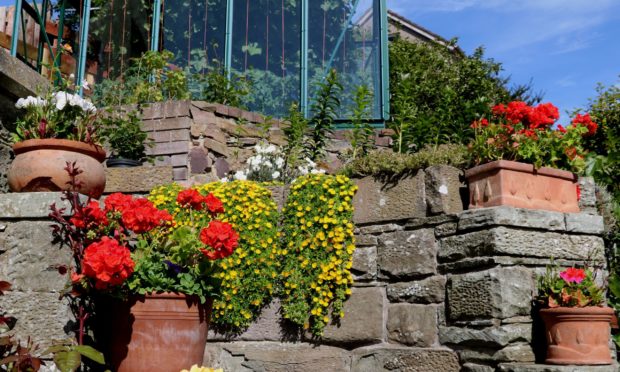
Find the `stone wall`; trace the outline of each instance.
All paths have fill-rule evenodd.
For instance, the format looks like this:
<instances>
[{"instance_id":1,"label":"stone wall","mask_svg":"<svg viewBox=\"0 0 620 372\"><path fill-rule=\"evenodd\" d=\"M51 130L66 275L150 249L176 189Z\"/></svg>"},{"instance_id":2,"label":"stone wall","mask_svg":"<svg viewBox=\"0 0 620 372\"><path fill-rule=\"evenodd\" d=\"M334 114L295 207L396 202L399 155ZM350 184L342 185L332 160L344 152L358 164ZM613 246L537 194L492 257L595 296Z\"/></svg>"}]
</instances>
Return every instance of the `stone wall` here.
<instances>
[{"instance_id":1,"label":"stone wall","mask_svg":"<svg viewBox=\"0 0 620 372\"><path fill-rule=\"evenodd\" d=\"M173 166L174 181L193 183L203 183L221 179L230 172L242 169L247 159L254 154L253 147L261 140L280 146L286 143L282 127L287 124L276 119L266 123L264 117L259 114L220 104L214 104L197 101L170 101L172 102L155 103L144 109L142 114L143 128L155 142L155 146L148 150L149 155L154 156L156 165ZM328 148L328 155L324 166L334 170L341 165L338 155L350 147L346 137L346 131L336 131ZM391 148L391 130L378 130L375 139L376 147Z\"/></svg>"},{"instance_id":2,"label":"stone wall","mask_svg":"<svg viewBox=\"0 0 620 372\"><path fill-rule=\"evenodd\" d=\"M392 184L384 184L371 178L356 180L359 190L355 198L356 248L353 267L355 282L351 297L345 304L345 316L340 326L328 325L323 339L317 340L289 326L281 317L277 300L265 308L260 318L245 333L233 337L210 330L203 364L222 367L227 371L514 371L576 371L570 367L540 366L544 350L542 327L530 302L535 289L535 274L541 272L552 255L562 265L581 264L587 257L603 263L602 218L596 214L591 183L583 183L582 213L568 214L501 207L462 211L460 171L444 165L426 169ZM16 331L19 336L33 335L38 342L67 337L75 325L67 305L57 297L67 281L56 272L55 265L70 262L69 254L51 243L47 207L59 194L0 194L0 277L13 283L13 289L0 299L2 306L19 319ZM617 366L588 367L588 371L613 371Z\"/></svg>"}]
</instances>

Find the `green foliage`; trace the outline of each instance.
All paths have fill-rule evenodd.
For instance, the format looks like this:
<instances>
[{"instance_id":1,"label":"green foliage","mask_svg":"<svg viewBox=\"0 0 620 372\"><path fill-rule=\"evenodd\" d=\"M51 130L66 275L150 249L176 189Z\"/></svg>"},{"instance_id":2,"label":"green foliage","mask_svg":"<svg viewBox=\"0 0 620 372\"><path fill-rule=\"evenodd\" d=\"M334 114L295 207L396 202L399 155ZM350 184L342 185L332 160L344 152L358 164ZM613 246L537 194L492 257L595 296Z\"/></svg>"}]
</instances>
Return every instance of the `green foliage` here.
<instances>
[{"instance_id":1,"label":"green foliage","mask_svg":"<svg viewBox=\"0 0 620 372\"><path fill-rule=\"evenodd\" d=\"M530 86L515 87L512 91L507 88L508 79L500 77L501 64L489 59L485 59L483 49L479 48L470 56L462 55L443 45L424 43L414 43L398 38L390 44L390 80L392 120L387 125L396 132L395 141L395 150L399 152L415 152L426 144L457 143L467 144L474 134L469 125L481 116L488 116L491 106L497 103L512 100L523 100L538 101L540 96L531 97Z\"/></svg>"},{"instance_id":2,"label":"green foliage","mask_svg":"<svg viewBox=\"0 0 620 372\"><path fill-rule=\"evenodd\" d=\"M292 185L285 207L282 212L281 243L280 253L282 258L281 276L283 281L281 297L283 317L298 325L310 330L314 336L320 336L326 324L331 321L336 324L343 315L342 311L344 302L351 292L350 287L353 281L350 271L352 264L352 257L355 247L353 243L352 198L357 187L346 177L313 174L298 178Z\"/></svg>"},{"instance_id":3,"label":"green foliage","mask_svg":"<svg viewBox=\"0 0 620 372\"><path fill-rule=\"evenodd\" d=\"M235 107L245 108L243 102L244 98L250 91L251 85L248 79L232 71L229 80L227 71L218 64L214 66L207 66L207 74L195 74L192 76L193 80L192 84L197 86L196 91L193 95L193 98L213 103L218 103Z\"/></svg>"},{"instance_id":4,"label":"green foliage","mask_svg":"<svg viewBox=\"0 0 620 372\"><path fill-rule=\"evenodd\" d=\"M289 123L283 129L286 139L286 144L283 149L283 153L285 161L284 168L284 174L287 175L293 172L305 163L304 159L304 154L305 136L308 130L308 121L299 110L299 106L294 102L289 109L289 114L286 120Z\"/></svg>"},{"instance_id":5,"label":"green foliage","mask_svg":"<svg viewBox=\"0 0 620 372\"><path fill-rule=\"evenodd\" d=\"M605 298L604 294L605 292L604 288L596 284L594 275L590 269L580 269L570 268L560 272L557 266L547 266L545 274L538 277L538 291L537 300L546 307L575 307L598 306L604 303ZM572 280L571 274L581 279L576 280ZM564 279L560 275L567 275Z\"/></svg>"},{"instance_id":6,"label":"green foliage","mask_svg":"<svg viewBox=\"0 0 620 372\"><path fill-rule=\"evenodd\" d=\"M108 108L108 113L101 118L101 134L105 139L111 150L111 157L130 159L139 161L143 161L147 159L145 151L147 146L153 146L153 141L148 139L148 134L141 129L141 118L137 110L122 108Z\"/></svg>"},{"instance_id":7,"label":"green foliage","mask_svg":"<svg viewBox=\"0 0 620 372\"><path fill-rule=\"evenodd\" d=\"M102 106L115 106L127 104L140 104L165 101L166 100L182 100L190 98L186 73L182 70L169 68L169 64L173 57L172 53L168 51L157 52L147 51L139 58L132 59L129 67L122 78L115 80L105 80L94 87L93 100Z\"/></svg>"},{"instance_id":8,"label":"green foliage","mask_svg":"<svg viewBox=\"0 0 620 372\"><path fill-rule=\"evenodd\" d=\"M339 81L335 70L331 69L324 80L318 84L318 91L314 102L311 108L312 116L309 121L310 132L308 140L305 146L307 156L313 161L321 160L324 155L326 145L330 135L333 133L333 124L336 117L336 113L340 105L340 95L342 92L342 86Z\"/></svg>"},{"instance_id":9,"label":"green foliage","mask_svg":"<svg viewBox=\"0 0 620 372\"><path fill-rule=\"evenodd\" d=\"M469 156L467 149L464 145L456 144L442 144L437 146L427 145L418 152L411 154L406 154L389 151L381 150L372 151L367 155L354 160L343 168L342 172L350 177L363 177L368 176L391 177L409 174L428 167L436 165L449 165L459 168L463 168L468 164Z\"/></svg>"},{"instance_id":10,"label":"green foliage","mask_svg":"<svg viewBox=\"0 0 620 372\"><path fill-rule=\"evenodd\" d=\"M352 147L350 158L354 160L366 155L373 149L375 133L373 128L367 120L369 118L372 100L372 94L366 85L361 85L356 90L354 98L354 105L352 108L352 114L351 119L352 129L347 134L348 139Z\"/></svg>"}]
</instances>

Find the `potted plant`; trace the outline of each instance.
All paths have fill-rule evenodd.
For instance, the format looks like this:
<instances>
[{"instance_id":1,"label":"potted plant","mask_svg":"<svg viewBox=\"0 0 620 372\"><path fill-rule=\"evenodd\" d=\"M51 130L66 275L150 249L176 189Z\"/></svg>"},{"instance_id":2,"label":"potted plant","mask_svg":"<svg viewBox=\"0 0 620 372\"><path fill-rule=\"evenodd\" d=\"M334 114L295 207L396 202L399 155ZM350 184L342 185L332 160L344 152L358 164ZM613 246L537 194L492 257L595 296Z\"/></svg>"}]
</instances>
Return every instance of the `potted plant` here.
<instances>
[{"instance_id":1,"label":"potted plant","mask_svg":"<svg viewBox=\"0 0 620 372\"><path fill-rule=\"evenodd\" d=\"M538 278L538 293L537 300L544 307L539 312L546 326L547 350L545 362L551 364L574 365L596 365L612 363L609 345L610 337L610 323L614 315L613 309L604 305L604 289L595 283L595 278L591 270L571 267L560 272L554 267L547 267L546 273Z\"/></svg>"},{"instance_id":2,"label":"potted plant","mask_svg":"<svg viewBox=\"0 0 620 372\"><path fill-rule=\"evenodd\" d=\"M105 139L110 149L110 156L106 162L107 168L116 167L133 167L142 165L143 162L147 160L146 149L147 146L152 146L152 140L149 140L146 132L142 131L141 126L141 119L136 109L119 108L109 111L102 118L102 135Z\"/></svg>"},{"instance_id":3,"label":"potted plant","mask_svg":"<svg viewBox=\"0 0 620 372\"><path fill-rule=\"evenodd\" d=\"M558 109L549 103L530 106L523 102L515 101L505 105L501 104L493 107L491 121L484 118L471 124L475 131L475 137L469 147L475 167L466 171L465 176L469 185L469 208L476 208L508 205L521 208L542 209L564 212L578 212L578 190L576 173L582 172L585 167L584 157L586 152L582 145L584 137L593 135L596 131L597 127L588 114L576 116L568 127L561 126L553 127L559 117Z\"/></svg>"},{"instance_id":4,"label":"potted plant","mask_svg":"<svg viewBox=\"0 0 620 372\"><path fill-rule=\"evenodd\" d=\"M82 172L78 177L79 192L97 198L103 193L105 186L105 173L101 163L105 160L105 151L98 144L97 130L99 122L96 108L90 101L70 92L70 87L65 83L62 90L48 91L44 96L20 98L15 105L24 113L18 120L13 135L15 157L8 172L8 183L11 190L15 192L58 191L67 189L69 179L65 169L66 162L75 163Z\"/></svg>"},{"instance_id":5,"label":"potted plant","mask_svg":"<svg viewBox=\"0 0 620 372\"><path fill-rule=\"evenodd\" d=\"M82 202L74 191L66 191L66 197L72 206L69 212L52 206L51 216L55 221L54 234L72 249L74 265L66 270L71 273L71 283L66 295L71 299L80 327L78 338L79 344L84 343L86 322L90 319L95 322L95 335L113 368L118 371L157 370L178 371L187 366L201 363L206 339L211 307L211 297L216 294L218 285L214 277L217 266L214 261L231 255L237 246L238 236L229 223L217 220L217 216L223 211L223 203L212 195L202 196L192 189L180 192L176 200L179 209L183 209L189 220L175 224L167 211L157 209L149 200L119 193L107 196L102 207L98 201L89 200ZM73 182L78 172L69 163L67 167Z\"/></svg>"}]
</instances>

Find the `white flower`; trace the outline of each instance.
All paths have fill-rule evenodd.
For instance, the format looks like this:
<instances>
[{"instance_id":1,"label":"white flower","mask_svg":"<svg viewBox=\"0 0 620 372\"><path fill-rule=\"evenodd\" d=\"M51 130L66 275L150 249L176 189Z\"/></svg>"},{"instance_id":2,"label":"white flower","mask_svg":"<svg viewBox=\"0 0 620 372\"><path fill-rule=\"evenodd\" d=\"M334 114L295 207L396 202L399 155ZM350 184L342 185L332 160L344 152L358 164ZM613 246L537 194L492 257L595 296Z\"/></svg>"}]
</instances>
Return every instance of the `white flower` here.
<instances>
[{"instance_id":1,"label":"white flower","mask_svg":"<svg viewBox=\"0 0 620 372\"><path fill-rule=\"evenodd\" d=\"M268 168L272 168L273 166L273 164L268 160L266 160L263 164L264 166Z\"/></svg>"},{"instance_id":2,"label":"white flower","mask_svg":"<svg viewBox=\"0 0 620 372\"><path fill-rule=\"evenodd\" d=\"M325 172L325 170L323 169L313 169L309 172L312 174L324 174Z\"/></svg>"},{"instance_id":3,"label":"white flower","mask_svg":"<svg viewBox=\"0 0 620 372\"><path fill-rule=\"evenodd\" d=\"M300 166L298 169L301 175L305 175L308 174L308 168L304 166Z\"/></svg>"},{"instance_id":4,"label":"white flower","mask_svg":"<svg viewBox=\"0 0 620 372\"><path fill-rule=\"evenodd\" d=\"M90 87L88 83L84 78L81 83L82 88L86 90L90 90Z\"/></svg>"},{"instance_id":5,"label":"white flower","mask_svg":"<svg viewBox=\"0 0 620 372\"><path fill-rule=\"evenodd\" d=\"M247 180L247 176L245 172L241 171L237 171L234 175L234 179L239 180Z\"/></svg>"},{"instance_id":6,"label":"white flower","mask_svg":"<svg viewBox=\"0 0 620 372\"><path fill-rule=\"evenodd\" d=\"M55 106L58 111L63 110L66 106L68 102L70 93L65 92L57 92L53 94L52 102Z\"/></svg>"},{"instance_id":7,"label":"white flower","mask_svg":"<svg viewBox=\"0 0 620 372\"><path fill-rule=\"evenodd\" d=\"M43 106L47 104L46 100L39 97L28 96L27 98L19 98L15 105L16 108L20 109L32 106L39 107Z\"/></svg>"},{"instance_id":8,"label":"white flower","mask_svg":"<svg viewBox=\"0 0 620 372\"><path fill-rule=\"evenodd\" d=\"M277 148L273 145L268 145L270 146L266 147L264 151L267 153L272 153L276 152Z\"/></svg>"},{"instance_id":9,"label":"white flower","mask_svg":"<svg viewBox=\"0 0 620 372\"><path fill-rule=\"evenodd\" d=\"M272 179L275 180L279 178L281 174L280 173L279 171L274 171L272 174Z\"/></svg>"},{"instance_id":10,"label":"white flower","mask_svg":"<svg viewBox=\"0 0 620 372\"><path fill-rule=\"evenodd\" d=\"M279 168L283 166L284 164L284 159L281 157L277 157L275 161L276 166Z\"/></svg>"}]
</instances>

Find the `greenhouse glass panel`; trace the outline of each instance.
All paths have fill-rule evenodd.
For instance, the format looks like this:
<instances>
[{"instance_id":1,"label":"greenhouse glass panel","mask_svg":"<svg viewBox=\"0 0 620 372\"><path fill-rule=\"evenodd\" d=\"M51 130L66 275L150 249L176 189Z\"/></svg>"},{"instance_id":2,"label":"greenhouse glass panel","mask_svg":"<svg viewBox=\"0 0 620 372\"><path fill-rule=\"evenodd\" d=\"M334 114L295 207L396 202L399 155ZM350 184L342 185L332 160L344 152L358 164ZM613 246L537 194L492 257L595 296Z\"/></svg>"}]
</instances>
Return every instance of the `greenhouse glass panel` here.
<instances>
[{"instance_id":1,"label":"greenhouse glass panel","mask_svg":"<svg viewBox=\"0 0 620 372\"><path fill-rule=\"evenodd\" d=\"M111 0L92 12L89 58L96 62L98 79L121 77L129 59L138 56L148 49L169 50L174 54L173 66L187 71L190 81L190 89L195 99L202 99L207 86L205 75L213 71L227 75L234 81L241 81L250 88L240 102L246 109L277 117L286 116L291 103L297 102L306 115L310 115L315 92L330 70L335 69L343 88L339 118L345 123L351 112L354 93L359 86L366 86L372 97L372 106L368 113L368 119L381 124L387 117L387 18L384 0L161 0L161 10L153 7L159 0Z\"/></svg>"}]
</instances>

